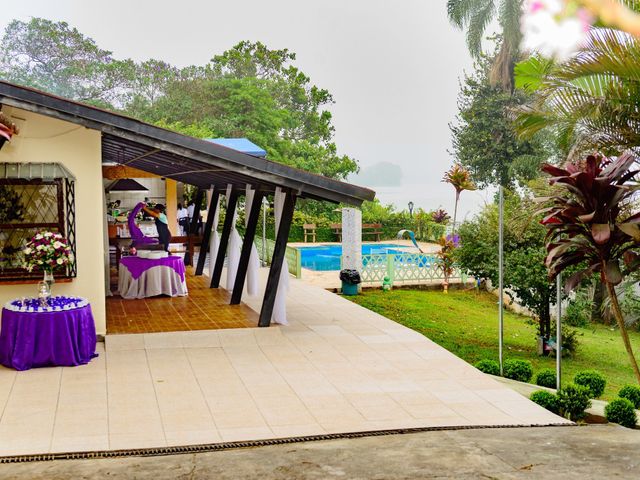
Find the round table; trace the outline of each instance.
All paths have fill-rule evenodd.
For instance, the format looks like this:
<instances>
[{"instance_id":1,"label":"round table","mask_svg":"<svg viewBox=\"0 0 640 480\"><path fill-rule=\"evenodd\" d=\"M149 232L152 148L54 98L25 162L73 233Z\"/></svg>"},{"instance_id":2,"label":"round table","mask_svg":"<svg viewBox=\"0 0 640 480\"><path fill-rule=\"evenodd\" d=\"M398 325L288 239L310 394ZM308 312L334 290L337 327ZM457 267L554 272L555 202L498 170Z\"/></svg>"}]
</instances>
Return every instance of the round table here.
<instances>
[{"instance_id":1,"label":"round table","mask_svg":"<svg viewBox=\"0 0 640 480\"><path fill-rule=\"evenodd\" d=\"M118 288L120 296L125 299L140 299L159 295L176 296L186 296L188 292L185 275L186 271L183 259L178 256L170 256L158 259L151 259L134 256L127 256L120 259Z\"/></svg>"},{"instance_id":2,"label":"round table","mask_svg":"<svg viewBox=\"0 0 640 480\"><path fill-rule=\"evenodd\" d=\"M96 341L95 325L90 305L68 310L44 312L16 311L3 308L2 313L0 333L0 364L18 370L27 370L34 367L57 366L73 366L86 364L95 357Z\"/></svg>"}]
</instances>

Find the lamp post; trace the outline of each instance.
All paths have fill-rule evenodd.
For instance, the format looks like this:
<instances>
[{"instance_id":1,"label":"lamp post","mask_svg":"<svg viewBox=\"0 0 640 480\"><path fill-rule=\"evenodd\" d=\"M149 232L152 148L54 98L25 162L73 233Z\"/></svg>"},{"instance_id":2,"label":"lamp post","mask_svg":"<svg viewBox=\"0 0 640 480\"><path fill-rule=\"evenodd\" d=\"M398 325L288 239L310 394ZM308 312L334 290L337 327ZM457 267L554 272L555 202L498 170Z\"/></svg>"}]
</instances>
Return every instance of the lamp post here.
<instances>
[{"instance_id":1,"label":"lamp post","mask_svg":"<svg viewBox=\"0 0 640 480\"><path fill-rule=\"evenodd\" d=\"M411 201L408 202L408 207L411 218L413 214L414 203Z\"/></svg>"}]
</instances>

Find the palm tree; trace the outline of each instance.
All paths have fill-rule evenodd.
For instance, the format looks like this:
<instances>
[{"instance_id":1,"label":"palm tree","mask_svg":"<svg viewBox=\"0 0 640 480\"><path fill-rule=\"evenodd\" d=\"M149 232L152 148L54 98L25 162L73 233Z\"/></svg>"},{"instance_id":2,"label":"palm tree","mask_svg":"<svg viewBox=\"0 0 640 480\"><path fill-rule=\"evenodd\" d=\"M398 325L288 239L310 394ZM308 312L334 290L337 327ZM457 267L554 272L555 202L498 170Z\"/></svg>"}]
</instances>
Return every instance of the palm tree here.
<instances>
[{"instance_id":1,"label":"palm tree","mask_svg":"<svg viewBox=\"0 0 640 480\"><path fill-rule=\"evenodd\" d=\"M455 234L457 211L460 194L465 190L472 191L477 189L471 178L470 172L460 164L456 163L445 173L442 181L451 184L454 188L456 192L453 222L452 234Z\"/></svg>"},{"instance_id":2,"label":"palm tree","mask_svg":"<svg viewBox=\"0 0 640 480\"><path fill-rule=\"evenodd\" d=\"M519 55L519 47L521 39L520 24L523 0L447 0L447 9L449 20L457 27L466 31L466 41L468 49L474 59L479 59L482 54L482 43L488 26L497 18L501 30L500 34L501 40L500 50L493 63L490 77L493 85L499 85L506 91L512 91L514 86L513 79L513 71L515 63Z\"/></svg>"},{"instance_id":3,"label":"palm tree","mask_svg":"<svg viewBox=\"0 0 640 480\"><path fill-rule=\"evenodd\" d=\"M570 61L559 64L535 56L516 66L516 86L529 90L535 94L533 103L518 113L516 120L516 128L523 136L531 136L541 130L551 127L556 133L562 147L571 153L570 157L575 158L585 151L599 150L605 153L615 154L628 149L637 149L640 145L640 39L624 32L608 29L594 29L586 43Z\"/></svg>"}]
</instances>

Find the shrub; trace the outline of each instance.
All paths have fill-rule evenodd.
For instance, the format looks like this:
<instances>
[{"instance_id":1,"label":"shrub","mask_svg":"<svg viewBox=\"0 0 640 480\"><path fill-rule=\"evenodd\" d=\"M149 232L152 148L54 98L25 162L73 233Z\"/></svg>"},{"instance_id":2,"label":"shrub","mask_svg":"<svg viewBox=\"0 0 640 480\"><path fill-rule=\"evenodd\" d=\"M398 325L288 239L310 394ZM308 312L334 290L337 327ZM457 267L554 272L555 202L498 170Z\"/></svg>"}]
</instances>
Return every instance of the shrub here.
<instances>
[{"instance_id":1,"label":"shrub","mask_svg":"<svg viewBox=\"0 0 640 480\"><path fill-rule=\"evenodd\" d=\"M569 302L562 318L563 323L575 327L586 327L590 323L591 311L593 307L593 303L584 292L577 292L575 298Z\"/></svg>"},{"instance_id":2,"label":"shrub","mask_svg":"<svg viewBox=\"0 0 640 480\"><path fill-rule=\"evenodd\" d=\"M606 379L601 373L595 370L585 370L583 371L579 371L574 377L574 383L588 387L591 393L592 398L598 398L604 392L606 384Z\"/></svg>"},{"instance_id":3,"label":"shrub","mask_svg":"<svg viewBox=\"0 0 640 480\"><path fill-rule=\"evenodd\" d=\"M529 382L533 375L533 368L531 362L524 360L514 359L510 359L505 361L503 367L504 377L519 381L525 382Z\"/></svg>"},{"instance_id":4,"label":"shrub","mask_svg":"<svg viewBox=\"0 0 640 480\"><path fill-rule=\"evenodd\" d=\"M542 390L533 392L530 396L530 400L550 411L557 414L559 411L559 404L558 397L553 393Z\"/></svg>"},{"instance_id":5,"label":"shrub","mask_svg":"<svg viewBox=\"0 0 640 480\"><path fill-rule=\"evenodd\" d=\"M485 373L498 376L500 375L500 370L498 361L488 359L484 359L477 362L474 366L479 370Z\"/></svg>"},{"instance_id":6,"label":"shrub","mask_svg":"<svg viewBox=\"0 0 640 480\"><path fill-rule=\"evenodd\" d=\"M628 399L633 404L636 409L640 409L640 386L634 385L624 385L619 392L619 397Z\"/></svg>"},{"instance_id":7,"label":"shrub","mask_svg":"<svg viewBox=\"0 0 640 480\"><path fill-rule=\"evenodd\" d=\"M556 388L557 384L556 379L556 374L555 370L551 369L542 369L536 376L535 383L540 386L551 388Z\"/></svg>"},{"instance_id":8,"label":"shrub","mask_svg":"<svg viewBox=\"0 0 640 480\"><path fill-rule=\"evenodd\" d=\"M569 384L558 391L557 396L558 397L559 413L573 421L582 420L586 415L585 410L591 406L590 396L591 392L588 387L581 385Z\"/></svg>"},{"instance_id":9,"label":"shrub","mask_svg":"<svg viewBox=\"0 0 640 480\"><path fill-rule=\"evenodd\" d=\"M582 335L576 330L570 328L563 324L561 328L562 332L562 356L569 356L574 357L577 353L579 345L579 341L578 336ZM557 328L556 326L555 321L552 322L551 331L555 333Z\"/></svg>"},{"instance_id":10,"label":"shrub","mask_svg":"<svg viewBox=\"0 0 640 480\"><path fill-rule=\"evenodd\" d=\"M633 405L631 401L625 398L617 398L608 404L605 408L605 416L607 421L615 423L628 428L635 428L637 421L637 416Z\"/></svg>"}]
</instances>

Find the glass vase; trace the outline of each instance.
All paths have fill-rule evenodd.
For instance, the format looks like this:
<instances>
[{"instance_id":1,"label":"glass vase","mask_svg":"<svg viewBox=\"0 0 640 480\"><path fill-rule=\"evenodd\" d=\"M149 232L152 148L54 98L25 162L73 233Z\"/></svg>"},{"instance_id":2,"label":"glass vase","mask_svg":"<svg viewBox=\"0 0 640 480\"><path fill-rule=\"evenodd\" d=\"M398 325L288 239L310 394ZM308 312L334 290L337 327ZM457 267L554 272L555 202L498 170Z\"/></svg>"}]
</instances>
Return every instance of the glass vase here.
<instances>
[{"instance_id":1,"label":"glass vase","mask_svg":"<svg viewBox=\"0 0 640 480\"><path fill-rule=\"evenodd\" d=\"M44 276L43 281L49 285L49 289L55 282L55 281L53 273L50 271L45 270L44 272Z\"/></svg>"}]
</instances>

